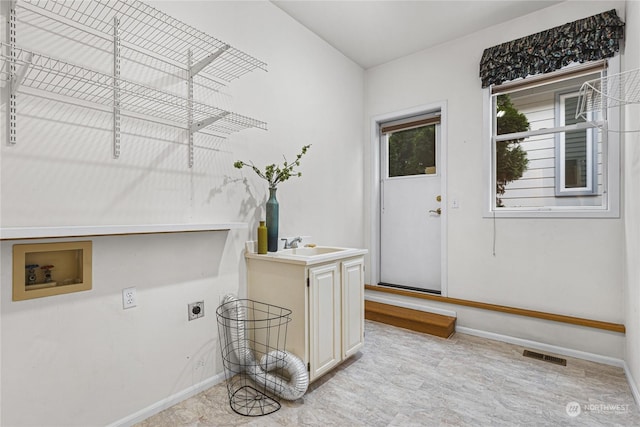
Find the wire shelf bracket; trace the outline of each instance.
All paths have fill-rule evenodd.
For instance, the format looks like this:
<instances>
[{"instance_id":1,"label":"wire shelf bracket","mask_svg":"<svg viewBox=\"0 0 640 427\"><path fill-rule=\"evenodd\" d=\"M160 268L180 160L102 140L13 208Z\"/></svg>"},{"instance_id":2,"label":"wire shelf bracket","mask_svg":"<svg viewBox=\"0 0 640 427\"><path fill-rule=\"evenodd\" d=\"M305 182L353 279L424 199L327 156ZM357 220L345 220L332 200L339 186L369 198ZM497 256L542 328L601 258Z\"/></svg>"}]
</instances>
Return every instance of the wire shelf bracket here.
<instances>
[{"instance_id":1,"label":"wire shelf bracket","mask_svg":"<svg viewBox=\"0 0 640 427\"><path fill-rule=\"evenodd\" d=\"M16 73L15 57L11 52L9 61L10 61L9 88L8 94L9 100L8 128L9 132L8 145L15 145L17 142L17 134L16 130L17 124L17 92L27 73L30 67L33 56L31 53L27 54L24 61Z\"/></svg>"},{"instance_id":2,"label":"wire shelf bracket","mask_svg":"<svg viewBox=\"0 0 640 427\"><path fill-rule=\"evenodd\" d=\"M33 54L28 53L25 58L24 63L22 64L17 72L13 73L13 75L10 82L11 86L11 95L16 95L19 88L31 64Z\"/></svg>"},{"instance_id":3,"label":"wire shelf bracket","mask_svg":"<svg viewBox=\"0 0 640 427\"><path fill-rule=\"evenodd\" d=\"M121 130L120 93L119 80L120 82L120 51L121 47L120 43L119 24L119 18L114 16L113 21L113 158L118 159L120 155Z\"/></svg>"},{"instance_id":4,"label":"wire shelf bracket","mask_svg":"<svg viewBox=\"0 0 640 427\"><path fill-rule=\"evenodd\" d=\"M201 60L196 64L189 67L189 77L192 78L214 61L227 50L231 47L229 45L225 45L219 49L215 52L209 55Z\"/></svg>"},{"instance_id":5,"label":"wire shelf bracket","mask_svg":"<svg viewBox=\"0 0 640 427\"><path fill-rule=\"evenodd\" d=\"M189 151L188 160L190 169L193 166L194 156L193 152L194 148L194 134L226 116L230 113L225 111L217 115L201 120L196 123L193 122L193 116L192 112L193 106L194 81L193 78L226 51L231 47L228 45L224 45L215 52L202 59L197 63L192 65L193 57L193 52L189 49L187 52L187 66L189 71L188 82L188 100L190 113L187 122L189 131L188 142Z\"/></svg>"},{"instance_id":6,"label":"wire shelf bracket","mask_svg":"<svg viewBox=\"0 0 640 427\"><path fill-rule=\"evenodd\" d=\"M192 124L190 129L192 133L194 133L206 128L207 127L230 114L228 111L224 111L216 116L211 117Z\"/></svg>"},{"instance_id":7,"label":"wire shelf bracket","mask_svg":"<svg viewBox=\"0 0 640 427\"><path fill-rule=\"evenodd\" d=\"M16 145L16 126L17 104L17 98L16 94L18 83L16 77L16 62L13 48L16 42L16 23L17 19L15 7L16 7L16 0L11 0L8 4L8 20L6 29L7 33L8 46L6 47L7 53L6 69L5 71L8 82L7 101L7 121L6 125L8 134L7 145ZM27 67L23 70L26 74Z\"/></svg>"}]
</instances>

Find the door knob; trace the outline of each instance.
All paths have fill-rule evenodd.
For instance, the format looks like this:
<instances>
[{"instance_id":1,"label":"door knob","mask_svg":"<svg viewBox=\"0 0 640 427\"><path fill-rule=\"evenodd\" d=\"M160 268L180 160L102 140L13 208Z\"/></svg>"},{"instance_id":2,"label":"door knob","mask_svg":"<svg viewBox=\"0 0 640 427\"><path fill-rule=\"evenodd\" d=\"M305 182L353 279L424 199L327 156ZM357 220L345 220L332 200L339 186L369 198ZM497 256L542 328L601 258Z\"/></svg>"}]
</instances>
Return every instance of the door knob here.
<instances>
[{"instance_id":1,"label":"door knob","mask_svg":"<svg viewBox=\"0 0 640 427\"><path fill-rule=\"evenodd\" d=\"M442 208L438 208L434 210L429 210L429 213L436 213L437 215L441 215L442 210L440 209Z\"/></svg>"}]
</instances>

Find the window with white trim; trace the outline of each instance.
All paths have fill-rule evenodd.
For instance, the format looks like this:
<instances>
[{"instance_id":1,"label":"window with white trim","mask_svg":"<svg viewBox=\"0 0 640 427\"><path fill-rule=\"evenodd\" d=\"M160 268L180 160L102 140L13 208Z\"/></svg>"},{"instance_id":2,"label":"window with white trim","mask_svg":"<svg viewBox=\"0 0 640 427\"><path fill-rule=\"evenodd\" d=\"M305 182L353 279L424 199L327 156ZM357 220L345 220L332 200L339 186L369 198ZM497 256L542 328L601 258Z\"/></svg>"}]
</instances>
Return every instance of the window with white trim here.
<instances>
[{"instance_id":1,"label":"window with white trim","mask_svg":"<svg viewBox=\"0 0 640 427\"><path fill-rule=\"evenodd\" d=\"M490 196L489 213L504 216L617 216L619 157L617 135L607 131L610 118L607 110L582 117L576 117L579 89L584 82L602 77L606 72L606 61L573 66L551 73L505 83L488 89L490 144Z\"/></svg>"}]
</instances>

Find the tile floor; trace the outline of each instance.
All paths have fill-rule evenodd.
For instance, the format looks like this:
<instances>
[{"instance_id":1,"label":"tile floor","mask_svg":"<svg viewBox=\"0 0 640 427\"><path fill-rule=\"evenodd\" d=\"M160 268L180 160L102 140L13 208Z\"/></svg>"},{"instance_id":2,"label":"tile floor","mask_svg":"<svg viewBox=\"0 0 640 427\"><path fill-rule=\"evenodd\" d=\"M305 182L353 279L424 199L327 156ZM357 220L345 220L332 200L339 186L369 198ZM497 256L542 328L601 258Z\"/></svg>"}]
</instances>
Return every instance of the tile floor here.
<instances>
[{"instance_id":1,"label":"tile floor","mask_svg":"<svg viewBox=\"0 0 640 427\"><path fill-rule=\"evenodd\" d=\"M312 384L304 397L294 402L282 401L282 409L272 414L260 417L244 417L233 412L228 404L226 385L219 384L140 423L136 427L221 426L249 425L260 426L510 426L518 425L537 426L640 426L640 414L621 368L568 358L566 367L522 357L522 347L457 333L447 340L374 322L367 321L365 345L361 351L333 371ZM574 401L580 406L572 406L575 416L568 416L567 405Z\"/></svg>"}]
</instances>

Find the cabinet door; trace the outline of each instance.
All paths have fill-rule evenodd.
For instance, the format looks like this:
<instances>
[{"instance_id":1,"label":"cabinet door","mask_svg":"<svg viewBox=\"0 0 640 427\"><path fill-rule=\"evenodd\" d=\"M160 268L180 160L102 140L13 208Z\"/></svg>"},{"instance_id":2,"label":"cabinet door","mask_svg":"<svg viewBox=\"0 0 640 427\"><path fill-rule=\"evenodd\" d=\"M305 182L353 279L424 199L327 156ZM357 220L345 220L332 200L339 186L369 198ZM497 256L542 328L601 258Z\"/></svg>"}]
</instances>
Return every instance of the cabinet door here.
<instances>
[{"instance_id":1,"label":"cabinet door","mask_svg":"<svg viewBox=\"0 0 640 427\"><path fill-rule=\"evenodd\" d=\"M364 340L364 258L353 259L342 263L342 321L343 325L342 330L342 357L346 358L356 353L362 347Z\"/></svg>"},{"instance_id":2,"label":"cabinet door","mask_svg":"<svg viewBox=\"0 0 640 427\"><path fill-rule=\"evenodd\" d=\"M310 381L328 371L341 361L341 298L340 271L337 263L309 269L310 292L309 299L310 329Z\"/></svg>"}]
</instances>

